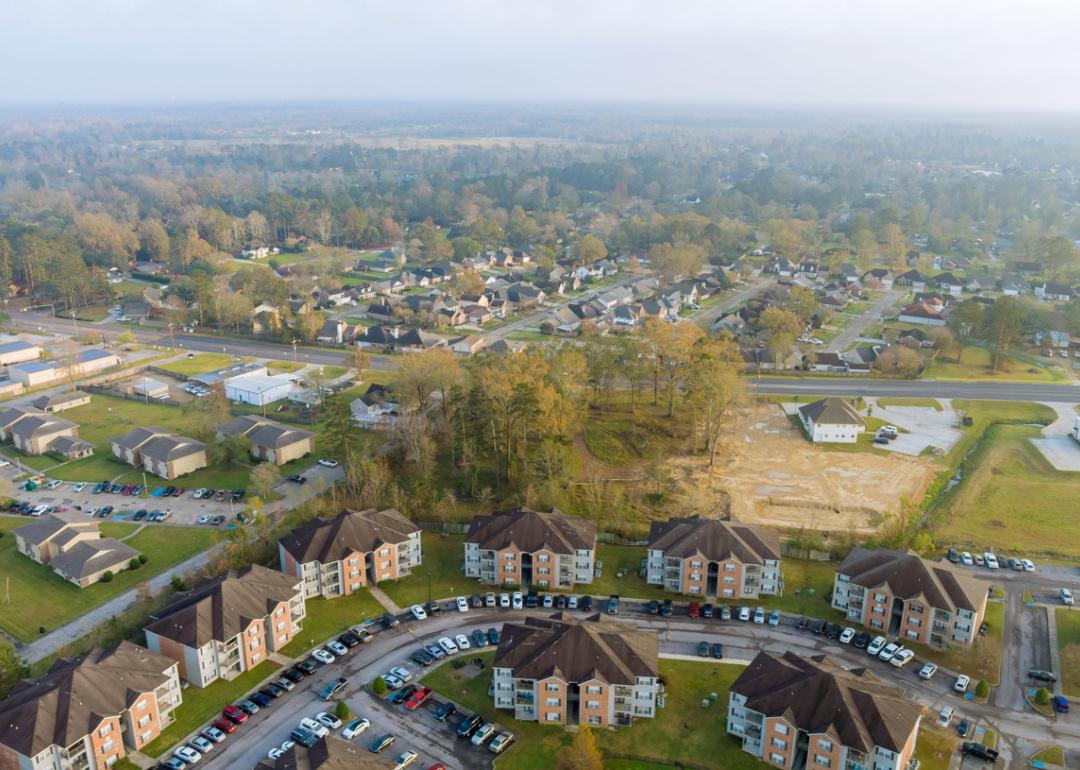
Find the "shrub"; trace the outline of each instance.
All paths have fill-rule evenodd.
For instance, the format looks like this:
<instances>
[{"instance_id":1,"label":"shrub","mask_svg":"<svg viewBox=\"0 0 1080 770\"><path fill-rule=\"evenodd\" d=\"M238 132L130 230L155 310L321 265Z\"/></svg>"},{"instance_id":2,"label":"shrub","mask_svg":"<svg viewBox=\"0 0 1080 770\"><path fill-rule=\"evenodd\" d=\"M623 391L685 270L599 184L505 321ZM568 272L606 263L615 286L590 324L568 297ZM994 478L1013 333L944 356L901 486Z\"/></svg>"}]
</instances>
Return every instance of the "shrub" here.
<instances>
[{"instance_id":1,"label":"shrub","mask_svg":"<svg viewBox=\"0 0 1080 770\"><path fill-rule=\"evenodd\" d=\"M338 718L344 721L350 717L350 710L347 702L342 700L337 702L335 709L335 713Z\"/></svg>"},{"instance_id":2,"label":"shrub","mask_svg":"<svg viewBox=\"0 0 1080 770\"><path fill-rule=\"evenodd\" d=\"M129 562L128 567L129 570L137 570L141 565L141 563L137 557L133 557Z\"/></svg>"},{"instance_id":3,"label":"shrub","mask_svg":"<svg viewBox=\"0 0 1080 770\"><path fill-rule=\"evenodd\" d=\"M181 592L187 590L187 586L183 579L178 575L174 575L170 581L170 587L175 592Z\"/></svg>"},{"instance_id":4,"label":"shrub","mask_svg":"<svg viewBox=\"0 0 1080 770\"><path fill-rule=\"evenodd\" d=\"M387 685L384 678L380 676L373 681L371 688L376 695L383 696L387 691Z\"/></svg>"},{"instance_id":5,"label":"shrub","mask_svg":"<svg viewBox=\"0 0 1080 770\"><path fill-rule=\"evenodd\" d=\"M148 558L145 554L141 554L137 557L140 563L140 564L144 564L148 562Z\"/></svg>"},{"instance_id":6,"label":"shrub","mask_svg":"<svg viewBox=\"0 0 1080 770\"><path fill-rule=\"evenodd\" d=\"M114 577L113 571L105 571L102 575L100 579L100 583L108 583L112 581Z\"/></svg>"},{"instance_id":7,"label":"shrub","mask_svg":"<svg viewBox=\"0 0 1080 770\"><path fill-rule=\"evenodd\" d=\"M980 680L975 687L975 696L981 699L988 697L990 690L990 686L986 680Z\"/></svg>"},{"instance_id":8,"label":"shrub","mask_svg":"<svg viewBox=\"0 0 1080 770\"><path fill-rule=\"evenodd\" d=\"M1035 702L1039 705L1049 705L1051 696L1050 693L1046 688L1039 688L1035 695Z\"/></svg>"}]
</instances>

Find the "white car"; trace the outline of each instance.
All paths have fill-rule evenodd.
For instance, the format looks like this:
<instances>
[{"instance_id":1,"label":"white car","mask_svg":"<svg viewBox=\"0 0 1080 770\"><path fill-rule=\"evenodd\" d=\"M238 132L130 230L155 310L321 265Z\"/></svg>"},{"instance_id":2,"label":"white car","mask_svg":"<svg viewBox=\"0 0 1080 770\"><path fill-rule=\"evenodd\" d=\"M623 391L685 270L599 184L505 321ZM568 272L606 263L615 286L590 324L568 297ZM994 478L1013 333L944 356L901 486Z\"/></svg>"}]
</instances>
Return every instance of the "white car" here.
<instances>
[{"instance_id":1,"label":"white car","mask_svg":"<svg viewBox=\"0 0 1080 770\"><path fill-rule=\"evenodd\" d=\"M31 515L36 517L43 515L47 511L49 506L45 505L36 505L31 511Z\"/></svg>"},{"instance_id":2,"label":"white car","mask_svg":"<svg viewBox=\"0 0 1080 770\"><path fill-rule=\"evenodd\" d=\"M198 488L191 493L191 497L197 499L201 499L204 494L205 494L206 490L205 488Z\"/></svg>"},{"instance_id":3,"label":"white car","mask_svg":"<svg viewBox=\"0 0 1080 770\"><path fill-rule=\"evenodd\" d=\"M511 605L511 601L509 593L501 593L499 597L499 608L509 608Z\"/></svg>"},{"instance_id":4,"label":"white car","mask_svg":"<svg viewBox=\"0 0 1080 770\"><path fill-rule=\"evenodd\" d=\"M1063 604L1071 606L1074 604L1074 598L1072 593L1069 589L1065 588L1060 588L1060 597Z\"/></svg>"},{"instance_id":5,"label":"white car","mask_svg":"<svg viewBox=\"0 0 1080 770\"><path fill-rule=\"evenodd\" d=\"M764 624L765 620L765 614L763 608L757 607L754 612L753 621L756 624Z\"/></svg>"},{"instance_id":6,"label":"white car","mask_svg":"<svg viewBox=\"0 0 1080 770\"><path fill-rule=\"evenodd\" d=\"M344 739L349 740L366 731L370 726L370 721L365 718L354 718L347 723L341 734Z\"/></svg>"},{"instance_id":7,"label":"white car","mask_svg":"<svg viewBox=\"0 0 1080 770\"><path fill-rule=\"evenodd\" d=\"M961 553L961 561L964 566L973 566L973 559L970 553L966 551Z\"/></svg>"},{"instance_id":8,"label":"white car","mask_svg":"<svg viewBox=\"0 0 1080 770\"><path fill-rule=\"evenodd\" d=\"M190 765L198 762L201 758L201 754L190 747L182 746L173 751L173 756Z\"/></svg>"},{"instance_id":9,"label":"white car","mask_svg":"<svg viewBox=\"0 0 1080 770\"><path fill-rule=\"evenodd\" d=\"M745 606L739 608L738 615L739 620L744 622L750 620L751 613L749 608Z\"/></svg>"},{"instance_id":10,"label":"white car","mask_svg":"<svg viewBox=\"0 0 1080 770\"><path fill-rule=\"evenodd\" d=\"M932 663L926 663L920 670L918 673L919 678L926 680L932 679L938 668L937 665Z\"/></svg>"},{"instance_id":11,"label":"white car","mask_svg":"<svg viewBox=\"0 0 1080 770\"><path fill-rule=\"evenodd\" d=\"M411 606L410 611L414 618L419 621L426 620L428 616L426 611L422 605L419 604Z\"/></svg>"},{"instance_id":12,"label":"white car","mask_svg":"<svg viewBox=\"0 0 1080 770\"><path fill-rule=\"evenodd\" d=\"M879 660L888 661L901 649L899 645L895 643L888 643L878 654Z\"/></svg>"},{"instance_id":13,"label":"white car","mask_svg":"<svg viewBox=\"0 0 1080 770\"><path fill-rule=\"evenodd\" d=\"M283 756L286 752L279 747L275 746L268 751L268 758L271 760L276 760Z\"/></svg>"},{"instance_id":14,"label":"white car","mask_svg":"<svg viewBox=\"0 0 1080 770\"><path fill-rule=\"evenodd\" d=\"M324 467L333 468L338 466L338 462L336 460L328 459L322 459L318 460L318 464Z\"/></svg>"},{"instance_id":15,"label":"white car","mask_svg":"<svg viewBox=\"0 0 1080 770\"><path fill-rule=\"evenodd\" d=\"M209 514L203 514L198 517L197 522L199 524L207 524L211 518Z\"/></svg>"},{"instance_id":16,"label":"white car","mask_svg":"<svg viewBox=\"0 0 1080 770\"><path fill-rule=\"evenodd\" d=\"M471 646L467 636L464 634L456 634L455 641L459 649L464 651L465 650L470 649Z\"/></svg>"},{"instance_id":17,"label":"white car","mask_svg":"<svg viewBox=\"0 0 1080 770\"><path fill-rule=\"evenodd\" d=\"M514 740L513 734L508 732L503 732L496 736L489 745L489 750L493 753L498 754L505 750Z\"/></svg>"},{"instance_id":18,"label":"white car","mask_svg":"<svg viewBox=\"0 0 1080 770\"><path fill-rule=\"evenodd\" d=\"M75 492L80 492L84 490L87 486L87 482L79 482L74 485L73 490Z\"/></svg>"},{"instance_id":19,"label":"white car","mask_svg":"<svg viewBox=\"0 0 1080 770\"><path fill-rule=\"evenodd\" d=\"M319 712L315 718L319 723L327 727L328 729L335 730L341 727L342 723L341 719L327 712Z\"/></svg>"},{"instance_id":20,"label":"white car","mask_svg":"<svg viewBox=\"0 0 1080 770\"><path fill-rule=\"evenodd\" d=\"M512 608L518 610L523 609L523 596L521 591L515 591L512 595Z\"/></svg>"},{"instance_id":21,"label":"white car","mask_svg":"<svg viewBox=\"0 0 1080 770\"><path fill-rule=\"evenodd\" d=\"M397 757L394 770L403 770L414 762L418 756L417 752L411 750L407 750Z\"/></svg>"},{"instance_id":22,"label":"white car","mask_svg":"<svg viewBox=\"0 0 1080 770\"><path fill-rule=\"evenodd\" d=\"M212 751L214 747L214 743L200 735L195 735L189 741L190 747L202 754Z\"/></svg>"},{"instance_id":23,"label":"white car","mask_svg":"<svg viewBox=\"0 0 1080 770\"><path fill-rule=\"evenodd\" d=\"M467 612L469 608L468 600L464 596L460 596L455 599L458 612Z\"/></svg>"},{"instance_id":24,"label":"white car","mask_svg":"<svg viewBox=\"0 0 1080 770\"><path fill-rule=\"evenodd\" d=\"M335 640L327 643L326 646L335 656L340 657L346 655L348 652L348 648L343 644Z\"/></svg>"},{"instance_id":25,"label":"white car","mask_svg":"<svg viewBox=\"0 0 1080 770\"><path fill-rule=\"evenodd\" d=\"M448 655L458 652L458 648L454 642L448 637L443 637L438 639L437 643L442 650Z\"/></svg>"},{"instance_id":26,"label":"white car","mask_svg":"<svg viewBox=\"0 0 1080 770\"><path fill-rule=\"evenodd\" d=\"M487 608L494 608L497 604L497 599L495 593L491 592L487 592L484 597L484 606Z\"/></svg>"},{"instance_id":27,"label":"white car","mask_svg":"<svg viewBox=\"0 0 1080 770\"><path fill-rule=\"evenodd\" d=\"M985 552L983 556L986 567L990 569L998 569L999 565L995 554L989 552Z\"/></svg>"},{"instance_id":28,"label":"white car","mask_svg":"<svg viewBox=\"0 0 1080 770\"><path fill-rule=\"evenodd\" d=\"M200 732L201 736L215 743L220 743L226 740L226 734L219 729L212 726L209 726Z\"/></svg>"},{"instance_id":29,"label":"white car","mask_svg":"<svg viewBox=\"0 0 1080 770\"><path fill-rule=\"evenodd\" d=\"M325 649L320 648L313 651L310 655L323 664L330 664L335 661L335 657Z\"/></svg>"},{"instance_id":30,"label":"white car","mask_svg":"<svg viewBox=\"0 0 1080 770\"><path fill-rule=\"evenodd\" d=\"M954 691L962 693L967 692L970 682L970 676L962 674L957 677L957 678L953 686Z\"/></svg>"},{"instance_id":31,"label":"white car","mask_svg":"<svg viewBox=\"0 0 1080 770\"><path fill-rule=\"evenodd\" d=\"M300 720L299 726L310 731L320 738L326 737L329 733L329 729L321 723L313 719L305 717Z\"/></svg>"},{"instance_id":32,"label":"white car","mask_svg":"<svg viewBox=\"0 0 1080 770\"><path fill-rule=\"evenodd\" d=\"M914 659L915 655L914 651L904 648L902 648L896 652L889 662L894 666L898 668L902 667Z\"/></svg>"},{"instance_id":33,"label":"white car","mask_svg":"<svg viewBox=\"0 0 1080 770\"><path fill-rule=\"evenodd\" d=\"M852 640L856 634L856 630L850 627L846 627L842 632L839 637L839 641L845 644L849 644Z\"/></svg>"},{"instance_id":34,"label":"white car","mask_svg":"<svg viewBox=\"0 0 1080 770\"><path fill-rule=\"evenodd\" d=\"M281 748L283 752L287 752L296 745L294 741L289 738L282 743Z\"/></svg>"},{"instance_id":35,"label":"white car","mask_svg":"<svg viewBox=\"0 0 1080 770\"><path fill-rule=\"evenodd\" d=\"M383 678L389 690L397 690L404 686L404 682L399 678L391 674L387 674L383 676Z\"/></svg>"},{"instance_id":36,"label":"white car","mask_svg":"<svg viewBox=\"0 0 1080 770\"><path fill-rule=\"evenodd\" d=\"M404 682L410 682L412 678L412 673L407 669L401 666L397 666L390 669L389 673Z\"/></svg>"},{"instance_id":37,"label":"white car","mask_svg":"<svg viewBox=\"0 0 1080 770\"><path fill-rule=\"evenodd\" d=\"M579 605L579 597L575 594L573 594L568 597L567 604L567 609L578 609Z\"/></svg>"},{"instance_id":38,"label":"white car","mask_svg":"<svg viewBox=\"0 0 1080 770\"><path fill-rule=\"evenodd\" d=\"M873 655L879 654L886 644L887 640L882 636L876 636L869 644L866 650L868 654Z\"/></svg>"},{"instance_id":39,"label":"white car","mask_svg":"<svg viewBox=\"0 0 1080 770\"><path fill-rule=\"evenodd\" d=\"M472 745L476 746L480 746L486 743L496 732L497 728L493 723L488 722L483 724L472 737L471 740Z\"/></svg>"},{"instance_id":40,"label":"white car","mask_svg":"<svg viewBox=\"0 0 1080 770\"><path fill-rule=\"evenodd\" d=\"M1035 572L1035 564L1030 560L1025 558L1020 560L1024 571L1029 572Z\"/></svg>"}]
</instances>

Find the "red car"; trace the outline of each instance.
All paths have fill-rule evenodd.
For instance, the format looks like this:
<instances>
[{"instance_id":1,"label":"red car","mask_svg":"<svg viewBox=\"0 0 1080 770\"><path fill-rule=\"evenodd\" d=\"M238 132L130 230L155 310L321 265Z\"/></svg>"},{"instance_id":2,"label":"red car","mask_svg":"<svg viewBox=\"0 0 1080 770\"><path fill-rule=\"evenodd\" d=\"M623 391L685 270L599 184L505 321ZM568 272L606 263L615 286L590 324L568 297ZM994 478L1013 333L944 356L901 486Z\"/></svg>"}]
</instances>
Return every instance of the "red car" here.
<instances>
[{"instance_id":1,"label":"red car","mask_svg":"<svg viewBox=\"0 0 1080 770\"><path fill-rule=\"evenodd\" d=\"M408 710L415 710L421 706L426 700L430 698L432 694L432 690L427 687L421 687L412 694L405 705Z\"/></svg>"},{"instance_id":2,"label":"red car","mask_svg":"<svg viewBox=\"0 0 1080 770\"><path fill-rule=\"evenodd\" d=\"M212 722L212 726L229 735L237 729L237 724L231 720L222 718L224 719L219 719Z\"/></svg>"},{"instance_id":3,"label":"red car","mask_svg":"<svg viewBox=\"0 0 1080 770\"><path fill-rule=\"evenodd\" d=\"M691 602L688 607L688 617L693 618L698 618L700 615L700 605L696 602Z\"/></svg>"},{"instance_id":4,"label":"red car","mask_svg":"<svg viewBox=\"0 0 1080 770\"><path fill-rule=\"evenodd\" d=\"M430 766L427 770L446 770L446 766L442 763L437 763Z\"/></svg>"},{"instance_id":5,"label":"red car","mask_svg":"<svg viewBox=\"0 0 1080 770\"><path fill-rule=\"evenodd\" d=\"M246 721L249 715L245 711L234 705L229 705L224 708L222 713L226 720L230 720L238 724Z\"/></svg>"}]
</instances>

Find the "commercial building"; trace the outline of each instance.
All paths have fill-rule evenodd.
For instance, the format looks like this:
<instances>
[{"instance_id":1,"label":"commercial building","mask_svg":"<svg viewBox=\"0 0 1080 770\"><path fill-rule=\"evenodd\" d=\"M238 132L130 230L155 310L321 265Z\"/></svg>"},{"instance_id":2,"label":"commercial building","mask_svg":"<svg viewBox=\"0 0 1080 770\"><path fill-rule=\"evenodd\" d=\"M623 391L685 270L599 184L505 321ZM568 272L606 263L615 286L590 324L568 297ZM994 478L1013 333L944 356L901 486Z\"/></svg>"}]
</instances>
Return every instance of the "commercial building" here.
<instances>
[{"instance_id":1,"label":"commercial building","mask_svg":"<svg viewBox=\"0 0 1080 770\"><path fill-rule=\"evenodd\" d=\"M224 385L233 380L254 375L260 375L264 376L268 374L268 370L265 365L252 362L237 364L221 369L203 373L189 377L191 381L208 386L219 385Z\"/></svg>"},{"instance_id":2,"label":"commercial building","mask_svg":"<svg viewBox=\"0 0 1080 770\"><path fill-rule=\"evenodd\" d=\"M258 406L264 406L289 397L292 392L298 389L296 374L287 374L275 375L253 375L232 379L225 383L225 393L227 398L232 401Z\"/></svg>"},{"instance_id":3,"label":"commercial building","mask_svg":"<svg viewBox=\"0 0 1080 770\"><path fill-rule=\"evenodd\" d=\"M579 724L594 727L612 727L631 724L634 719L655 717L658 688L658 638L656 632L638 630L633 624L613 622L600 615L579 619L560 611L549 618L530 617L519 623L505 623L493 664L494 699L496 708L513 710L515 719L538 722L545 725Z\"/></svg>"},{"instance_id":4,"label":"commercial building","mask_svg":"<svg viewBox=\"0 0 1080 770\"><path fill-rule=\"evenodd\" d=\"M274 463L279 466L314 452L315 446L314 434L305 430L255 416L241 416L220 427L217 432L218 438L238 436L249 441L252 457Z\"/></svg>"},{"instance_id":5,"label":"commercial building","mask_svg":"<svg viewBox=\"0 0 1080 770\"><path fill-rule=\"evenodd\" d=\"M815 443L856 443L859 434L865 431L865 422L852 406L843 399L830 397L801 406L797 409L799 418L810 440Z\"/></svg>"},{"instance_id":6,"label":"commercial building","mask_svg":"<svg viewBox=\"0 0 1080 770\"><path fill-rule=\"evenodd\" d=\"M196 686L203 687L220 678L231 679L252 668L286 645L301 630L306 611L300 579L257 565L253 565L243 571L231 570L227 573L204 581L188 591L178 594L153 615L153 622L144 629L148 648L177 661L181 678Z\"/></svg>"},{"instance_id":7,"label":"commercial building","mask_svg":"<svg viewBox=\"0 0 1080 770\"><path fill-rule=\"evenodd\" d=\"M781 595L783 591L779 534L766 528L727 521L691 517L653 523L650 531L646 575L648 584L663 586L666 590L708 599L752 599L764 595Z\"/></svg>"},{"instance_id":8,"label":"commercial building","mask_svg":"<svg viewBox=\"0 0 1080 770\"><path fill-rule=\"evenodd\" d=\"M112 440L113 455L120 460L166 479L173 479L207 466L206 445L196 440L178 435L172 431L155 427L140 427Z\"/></svg>"},{"instance_id":9,"label":"commercial building","mask_svg":"<svg viewBox=\"0 0 1080 770\"><path fill-rule=\"evenodd\" d=\"M592 583L595 568L596 524L558 511L540 512L525 508L485 516L477 516L472 521L464 541L465 575L492 584L532 586L569 589L578 584Z\"/></svg>"},{"instance_id":10,"label":"commercial building","mask_svg":"<svg viewBox=\"0 0 1080 770\"><path fill-rule=\"evenodd\" d=\"M379 510L371 509L362 511L344 510L331 520L316 518L294 530L279 542L279 557L282 571L303 581L304 598L319 596L330 598L348 595L365 586L406 576L422 563L421 530L395 509Z\"/></svg>"},{"instance_id":11,"label":"commercial building","mask_svg":"<svg viewBox=\"0 0 1080 770\"><path fill-rule=\"evenodd\" d=\"M10 770L106 770L131 750L140 750L173 721L173 713L182 700L176 662L126 641L109 650L96 649L76 660L59 659L41 679L22 681L0 705L0 767Z\"/></svg>"},{"instance_id":12,"label":"commercial building","mask_svg":"<svg viewBox=\"0 0 1080 770\"><path fill-rule=\"evenodd\" d=\"M0 346L0 366L8 366L25 362L38 360L42 353L42 349L38 346L19 340L1 343Z\"/></svg>"},{"instance_id":13,"label":"commercial building","mask_svg":"<svg viewBox=\"0 0 1080 770\"><path fill-rule=\"evenodd\" d=\"M892 637L923 643L971 645L976 639L985 614L987 595L987 585L945 561L931 562L910 551L855 548L836 569L831 606L846 613L848 619Z\"/></svg>"},{"instance_id":14,"label":"commercial building","mask_svg":"<svg viewBox=\"0 0 1080 770\"><path fill-rule=\"evenodd\" d=\"M908 700L900 690L886 684L864 667L848 669L824 655L803 657L791 652L780 654L761 651L730 687L726 732L742 740L742 750L773 766L787 770L907 770L913 757L921 718L921 706Z\"/></svg>"},{"instance_id":15,"label":"commercial building","mask_svg":"<svg viewBox=\"0 0 1080 770\"><path fill-rule=\"evenodd\" d=\"M39 564L48 566L65 579L83 588L99 581L105 572L115 573L127 568L131 559L139 557L140 552L115 538L102 538L98 523L79 512L59 511L12 530L18 551Z\"/></svg>"},{"instance_id":16,"label":"commercial building","mask_svg":"<svg viewBox=\"0 0 1080 770\"><path fill-rule=\"evenodd\" d=\"M119 357L105 350L93 348L81 351L77 354L73 363L63 363L55 361L34 361L10 366L8 372L11 380L19 382L26 388L40 387L70 377L85 377L119 365L121 361Z\"/></svg>"}]
</instances>

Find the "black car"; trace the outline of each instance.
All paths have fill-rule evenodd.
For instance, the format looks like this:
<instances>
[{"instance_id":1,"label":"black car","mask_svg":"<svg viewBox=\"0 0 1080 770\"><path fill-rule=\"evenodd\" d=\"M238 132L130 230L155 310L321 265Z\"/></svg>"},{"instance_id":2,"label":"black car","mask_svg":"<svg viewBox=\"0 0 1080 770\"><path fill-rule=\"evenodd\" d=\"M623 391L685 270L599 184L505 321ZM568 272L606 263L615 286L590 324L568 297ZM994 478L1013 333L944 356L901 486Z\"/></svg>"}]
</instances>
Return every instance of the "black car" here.
<instances>
[{"instance_id":1,"label":"black car","mask_svg":"<svg viewBox=\"0 0 1080 770\"><path fill-rule=\"evenodd\" d=\"M703 657L707 658L710 657L710 645L707 641L703 641L698 644L697 652L699 657Z\"/></svg>"},{"instance_id":2,"label":"black car","mask_svg":"<svg viewBox=\"0 0 1080 770\"><path fill-rule=\"evenodd\" d=\"M274 699L281 697L285 692L285 690L274 683L270 683L260 690L259 692L264 694Z\"/></svg>"},{"instance_id":3,"label":"black car","mask_svg":"<svg viewBox=\"0 0 1080 770\"><path fill-rule=\"evenodd\" d=\"M720 643L713 643L711 646L711 654L714 659L719 659L723 658L723 645Z\"/></svg>"},{"instance_id":4,"label":"black car","mask_svg":"<svg viewBox=\"0 0 1080 770\"><path fill-rule=\"evenodd\" d=\"M660 610L660 604L659 600L653 600L649 601L648 608L648 613L651 615L658 615Z\"/></svg>"},{"instance_id":5,"label":"black car","mask_svg":"<svg viewBox=\"0 0 1080 770\"><path fill-rule=\"evenodd\" d=\"M1057 680L1055 675L1050 672L1042 670L1029 670L1028 675L1031 679L1047 683L1056 683Z\"/></svg>"},{"instance_id":6,"label":"black car","mask_svg":"<svg viewBox=\"0 0 1080 770\"><path fill-rule=\"evenodd\" d=\"M587 595L583 596L580 602L579 607L581 611L586 612L591 611L592 607L592 597Z\"/></svg>"},{"instance_id":7,"label":"black car","mask_svg":"<svg viewBox=\"0 0 1080 770\"><path fill-rule=\"evenodd\" d=\"M417 655L424 661L423 665L429 665L435 662L436 657L423 648L422 648L417 651Z\"/></svg>"},{"instance_id":8,"label":"black car","mask_svg":"<svg viewBox=\"0 0 1080 770\"><path fill-rule=\"evenodd\" d=\"M839 625L834 623L830 623L825 626L824 634L828 639L837 640L842 632L842 627Z\"/></svg>"},{"instance_id":9,"label":"black car","mask_svg":"<svg viewBox=\"0 0 1080 770\"><path fill-rule=\"evenodd\" d=\"M311 748L320 740L313 732L301 727L297 727L291 731L290 738L296 743L307 748Z\"/></svg>"},{"instance_id":10,"label":"black car","mask_svg":"<svg viewBox=\"0 0 1080 770\"><path fill-rule=\"evenodd\" d=\"M270 706L274 699L268 695L260 691L249 696L249 699L262 708L266 708Z\"/></svg>"},{"instance_id":11,"label":"black car","mask_svg":"<svg viewBox=\"0 0 1080 770\"><path fill-rule=\"evenodd\" d=\"M410 660L414 663L419 666L426 666L430 664L427 658L432 657L425 652L422 657L421 652L416 652L410 655Z\"/></svg>"},{"instance_id":12,"label":"black car","mask_svg":"<svg viewBox=\"0 0 1080 770\"><path fill-rule=\"evenodd\" d=\"M138 509L133 515L133 520L140 521L145 518L148 512L146 509Z\"/></svg>"},{"instance_id":13,"label":"black car","mask_svg":"<svg viewBox=\"0 0 1080 770\"><path fill-rule=\"evenodd\" d=\"M980 743L974 742L963 742L961 748L964 754L973 756L989 762L995 762L999 757L999 752Z\"/></svg>"},{"instance_id":14,"label":"black car","mask_svg":"<svg viewBox=\"0 0 1080 770\"><path fill-rule=\"evenodd\" d=\"M950 562L955 563L960 563L960 556L955 547L950 547L948 551L947 557Z\"/></svg>"},{"instance_id":15,"label":"black car","mask_svg":"<svg viewBox=\"0 0 1080 770\"><path fill-rule=\"evenodd\" d=\"M701 614L703 618L708 619L712 619L714 616L714 606L710 603L705 603L701 608Z\"/></svg>"},{"instance_id":16,"label":"black car","mask_svg":"<svg viewBox=\"0 0 1080 770\"><path fill-rule=\"evenodd\" d=\"M470 598L470 604L471 608L476 609L483 608L484 604L483 597L478 594L473 594Z\"/></svg>"},{"instance_id":17,"label":"black car","mask_svg":"<svg viewBox=\"0 0 1080 770\"><path fill-rule=\"evenodd\" d=\"M672 601L669 599L665 599L661 604L660 608L659 613L661 617L670 617L672 614Z\"/></svg>"},{"instance_id":18,"label":"black car","mask_svg":"<svg viewBox=\"0 0 1080 770\"><path fill-rule=\"evenodd\" d=\"M487 634L488 643L491 645L498 645L500 640L500 634L497 628L489 628Z\"/></svg>"},{"instance_id":19,"label":"black car","mask_svg":"<svg viewBox=\"0 0 1080 770\"><path fill-rule=\"evenodd\" d=\"M463 719L456 729L457 738L471 738L472 736L484 722L484 718L479 714L473 714Z\"/></svg>"},{"instance_id":20,"label":"black car","mask_svg":"<svg viewBox=\"0 0 1080 770\"><path fill-rule=\"evenodd\" d=\"M852 641L852 645L858 649L866 649L872 639L871 635L865 632L858 632Z\"/></svg>"},{"instance_id":21,"label":"black car","mask_svg":"<svg viewBox=\"0 0 1080 770\"><path fill-rule=\"evenodd\" d=\"M804 631L808 630L811 623L810 619L804 616L800 618L796 625L797 630Z\"/></svg>"},{"instance_id":22,"label":"black car","mask_svg":"<svg viewBox=\"0 0 1080 770\"><path fill-rule=\"evenodd\" d=\"M809 631L815 635L820 635L824 632L826 625L825 621L816 620L811 623Z\"/></svg>"},{"instance_id":23,"label":"black car","mask_svg":"<svg viewBox=\"0 0 1080 770\"><path fill-rule=\"evenodd\" d=\"M294 684L298 683L305 678L305 673L297 667L295 666L287 670L282 675L283 677Z\"/></svg>"},{"instance_id":24,"label":"black car","mask_svg":"<svg viewBox=\"0 0 1080 770\"><path fill-rule=\"evenodd\" d=\"M288 481L298 484L305 484L307 481L306 477L299 474L293 474L288 477Z\"/></svg>"},{"instance_id":25,"label":"black car","mask_svg":"<svg viewBox=\"0 0 1080 770\"><path fill-rule=\"evenodd\" d=\"M440 705L436 710L434 714L436 721L443 722L456 713L456 707L452 702L447 702Z\"/></svg>"},{"instance_id":26,"label":"black car","mask_svg":"<svg viewBox=\"0 0 1080 770\"><path fill-rule=\"evenodd\" d=\"M351 649L361 644L360 639L353 633L351 631L343 633L337 640L342 644Z\"/></svg>"},{"instance_id":27,"label":"black car","mask_svg":"<svg viewBox=\"0 0 1080 770\"><path fill-rule=\"evenodd\" d=\"M443 610L442 606L439 602L435 601L430 601L427 605L427 611L430 616L436 616L441 614Z\"/></svg>"},{"instance_id":28,"label":"black car","mask_svg":"<svg viewBox=\"0 0 1080 770\"><path fill-rule=\"evenodd\" d=\"M418 690L417 686L413 684L407 684L389 697L390 702L397 704L404 703Z\"/></svg>"},{"instance_id":29,"label":"black car","mask_svg":"<svg viewBox=\"0 0 1080 770\"><path fill-rule=\"evenodd\" d=\"M486 634L481 629L477 629L471 634L471 638L474 644L477 648L487 647L488 641Z\"/></svg>"},{"instance_id":30,"label":"black car","mask_svg":"<svg viewBox=\"0 0 1080 770\"><path fill-rule=\"evenodd\" d=\"M524 597L524 606L529 609L534 609L538 607L539 603L539 598L535 591L531 591Z\"/></svg>"},{"instance_id":31,"label":"black car","mask_svg":"<svg viewBox=\"0 0 1080 770\"><path fill-rule=\"evenodd\" d=\"M390 629L400 624L400 622L394 615L388 614L383 614L379 620L385 629Z\"/></svg>"},{"instance_id":32,"label":"black car","mask_svg":"<svg viewBox=\"0 0 1080 770\"><path fill-rule=\"evenodd\" d=\"M567 596L561 594L556 597L555 602L555 609L565 609L567 604Z\"/></svg>"},{"instance_id":33,"label":"black car","mask_svg":"<svg viewBox=\"0 0 1080 770\"><path fill-rule=\"evenodd\" d=\"M309 659L298 662L295 667L302 671L305 675L309 676L315 673L318 667Z\"/></svg>"}]
</instances>

